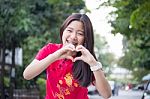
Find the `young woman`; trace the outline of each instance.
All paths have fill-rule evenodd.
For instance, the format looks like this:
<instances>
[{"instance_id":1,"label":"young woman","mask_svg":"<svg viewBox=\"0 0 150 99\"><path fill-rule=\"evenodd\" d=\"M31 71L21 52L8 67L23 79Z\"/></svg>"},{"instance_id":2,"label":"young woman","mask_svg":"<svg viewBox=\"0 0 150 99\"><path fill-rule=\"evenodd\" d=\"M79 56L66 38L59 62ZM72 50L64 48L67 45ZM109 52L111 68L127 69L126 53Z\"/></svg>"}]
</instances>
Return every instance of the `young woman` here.
<instances>
[{"instance_id":1,"label":"young woman","mask_svg":"<svg viewBox=\"0 0 150 99\"><path fill-rule=\"evenodd\" d=\"M88 99L88 92L87 87L91 84L95 85L98 91L101 95L103 97L106 99L110 97L111 95L111 89L106 79L105 78L104 72L102 70L102 64L99 62L97 60L94 53L94 41L93 28L90 20L87 15L83 14L72 14L65 20L60 29L60 35L62 43L60 44L56 44L50 43L44 46L38 53L35 58L27 67L24 71L23 75L25 79L29 80L35 77L45 70L46 69L47 80L46 81L46 95L45 99Z\"/></svg>"}]
</instances>

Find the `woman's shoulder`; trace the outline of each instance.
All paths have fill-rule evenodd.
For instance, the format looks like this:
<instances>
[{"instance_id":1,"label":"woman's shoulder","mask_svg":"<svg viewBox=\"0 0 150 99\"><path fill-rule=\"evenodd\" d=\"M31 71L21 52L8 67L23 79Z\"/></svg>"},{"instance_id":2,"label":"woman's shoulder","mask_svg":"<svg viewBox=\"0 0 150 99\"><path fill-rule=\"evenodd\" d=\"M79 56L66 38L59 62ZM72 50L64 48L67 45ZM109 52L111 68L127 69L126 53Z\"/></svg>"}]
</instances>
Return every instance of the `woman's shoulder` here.
<instances>
[{"instance_id":1,"label":"woman's shoulder","mask_svg":"<svg viewBox=\"0 0 150 99\"><path fill-rule=\"evenodd\" d=\"M62 47L62 44L54 43L48 43L48 45L47 43L45 47L47 47L49 49L56 49L56 50Z\"/></svg>"},{"instance_id":2,"label":"woman's shoulder","mask_svg":"<svg viewBox=\"0 0 150 99\"><path fill-rule=\"evenodd\" d=\"M44 58L50 54L54 52L62 47L62 44L51 43L47 43L43 48L41 48L36 56L37 57L35 58L40 60Z\"/></svg>"},{"instance_id":3,"label":"woman's shoulder","mask_svg":"<svg viewBox=\"0 0 150 99\"><path fill-rule=\"evenodd\" d=\"M47 46L52 46L61 47L62 45L63 44L53 43L47 43Z\"/></svg>"}]
</instances>

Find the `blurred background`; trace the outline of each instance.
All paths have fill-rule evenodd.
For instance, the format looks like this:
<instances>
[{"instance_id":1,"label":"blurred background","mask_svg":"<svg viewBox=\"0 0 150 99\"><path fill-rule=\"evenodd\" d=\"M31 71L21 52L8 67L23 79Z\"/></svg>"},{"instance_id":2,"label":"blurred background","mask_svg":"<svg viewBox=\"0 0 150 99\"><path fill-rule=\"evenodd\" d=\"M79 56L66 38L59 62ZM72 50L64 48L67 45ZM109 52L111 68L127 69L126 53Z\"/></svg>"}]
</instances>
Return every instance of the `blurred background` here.
<instances>
[{"instance_id":1,"label":"blurred background","mask_svg":"<svg viewBox=\"0 0 150 99\"><path fill-rule=\"evenodd\" d=\"M150 99L150 85L147 84L150 80L150 15L150 0L21 0L0 0L0 99L43 99L45 95L45 71L34 79L29 81L24 80L22 74L25 68L34 58L39 49L49 42L58 43L60 42L59 29L62 23L70 14L75 13L86 13L90 18L92 22L95 34L95 50L98 60L102 62L105 73L110 85L112 89L112 97L109 99ZM89 99L101 99L101 96L97 92L94 86L91 85L88 87L89 91Z\"/></svg>"}]
</instances>

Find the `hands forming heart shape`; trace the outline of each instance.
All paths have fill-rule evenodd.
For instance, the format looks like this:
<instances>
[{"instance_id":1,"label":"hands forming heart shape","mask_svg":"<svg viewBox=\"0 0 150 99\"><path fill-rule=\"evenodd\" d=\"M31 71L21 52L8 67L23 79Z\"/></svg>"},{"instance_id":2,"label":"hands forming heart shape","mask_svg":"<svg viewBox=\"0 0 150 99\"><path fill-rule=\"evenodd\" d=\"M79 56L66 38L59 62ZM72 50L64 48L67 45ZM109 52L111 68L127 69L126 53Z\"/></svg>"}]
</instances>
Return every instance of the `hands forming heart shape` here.
<instances>
[{"instance_id":1,"label":"hands forming heart shape","mask_svg":"<svg viewBox=\"0 0 150 99\"><path fill-rule=\"evenodd\" d=\"M74 62L74 60L77 55L77 53L80 53L80 56L82 54L81 51L77 50L79 49L77 45L76 48L73 44L69 44L65 46L64 46L59 50L61 50L61 54L60 57L70 59ZM81 48L80 47L80 49L81 49Z\"/></svg>"},{"instance_id":2,"label":"hands forming heart shape","mask_svg":"<svg viewBox=\"0 0 150 99\"><path fill-rule=\"evenodd\" d=\"M64 59L62 58L70 59L74 62L78 60L81 60L87 63L89 63L91 59L94 59L93 55L82 45L79 45L75 47L73 44L69 44L65 46L64 46L56 52L59 52L58 56L59 54L59 59Z\"/></svg>"}]
</instances>

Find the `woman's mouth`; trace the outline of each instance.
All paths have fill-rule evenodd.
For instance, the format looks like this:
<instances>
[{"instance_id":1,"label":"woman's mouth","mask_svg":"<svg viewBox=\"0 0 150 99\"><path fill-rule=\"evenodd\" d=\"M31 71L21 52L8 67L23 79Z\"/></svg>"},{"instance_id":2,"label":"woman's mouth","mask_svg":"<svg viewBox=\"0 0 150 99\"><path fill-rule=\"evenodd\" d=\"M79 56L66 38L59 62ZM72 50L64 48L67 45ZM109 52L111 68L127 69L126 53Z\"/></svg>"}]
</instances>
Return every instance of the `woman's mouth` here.
<instances>
[{"instance_id":1,"label":"woman's mouth","mask_svg":"<svg viewBox=\"0 0 150 99\"><path fill-rule=\"evenodd\" d=\"M68 44L72 44L76 47L78 44L79 43L68 41L67 42Z\"/></svg>"}]
</instances>

